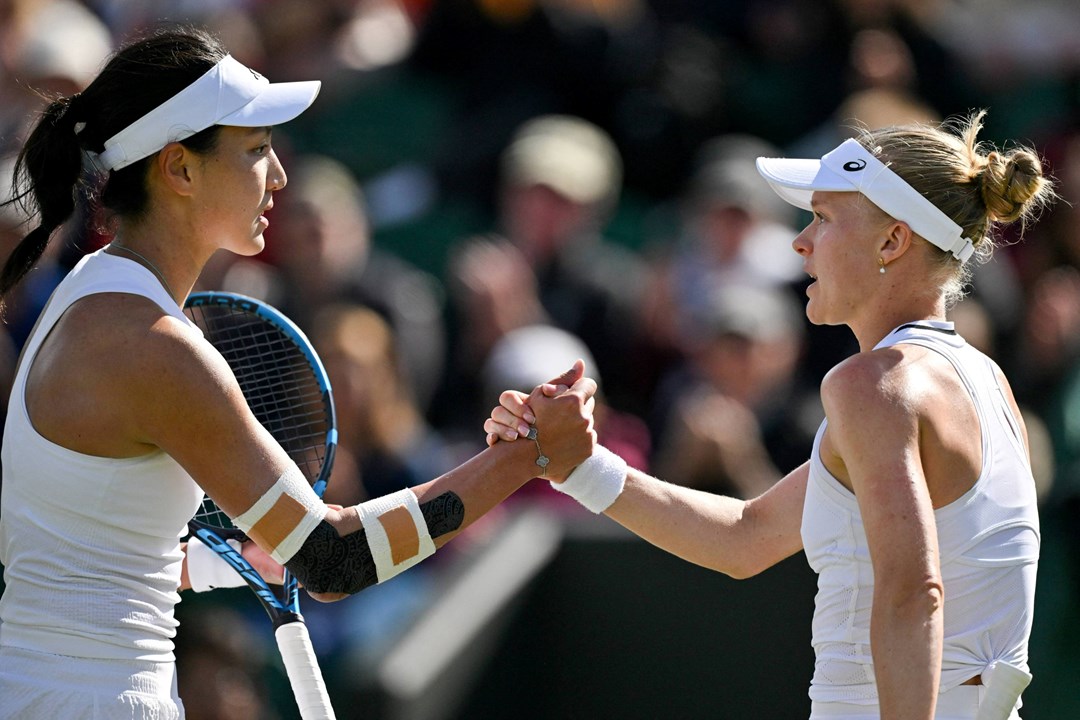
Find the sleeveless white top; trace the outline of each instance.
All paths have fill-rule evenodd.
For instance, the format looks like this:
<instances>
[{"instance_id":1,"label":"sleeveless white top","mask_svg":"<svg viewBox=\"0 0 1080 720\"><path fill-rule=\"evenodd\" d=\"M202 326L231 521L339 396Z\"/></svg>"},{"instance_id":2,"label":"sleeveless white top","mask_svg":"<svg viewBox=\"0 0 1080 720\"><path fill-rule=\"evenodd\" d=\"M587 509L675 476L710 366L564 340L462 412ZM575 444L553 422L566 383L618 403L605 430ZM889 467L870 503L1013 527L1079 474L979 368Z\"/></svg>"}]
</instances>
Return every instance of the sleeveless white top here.
<instances>
[{"instance_id":1,"label":"sleeveless white top","mask_svg":"<svg viewBox=\"0 0 1080 720\"><path fill-rule=\"evenodd\" d=\"M2 446L3 482L0 492L0 561L4 566L6 588L0 602L0 645L78 657L172 662L175 615L183 556L179 542L204 493L174 460L163 452L123 459L88 456L54 444L37 433L29 420L24 397L27 374L43 341L69 306L87 295L110 292L141 295L155 302L163 311L194 327L151 272L135 262L99 251L82 259L56 289L25 347L12 392Z\"/></svg>"},{"instance_id":2,"label":"sleeveless white top","mask_svg":"<svg viewBox=\"0 0 1080 720\"><path fill-rule=\"evenodd\" d=\"M977 482L961 498L935 511L944 594L944 642L940 692L948 691L1000 661L1027 670L1028 642L1031 630L1040 535L1035 488L1020 429L995 373L996 364L953 332L951 323L920 323L898 327L878 344L875 349L902 343L922 345L949 359L975 403L981 432L983 464ZM801 530L807 560L819 577L812 632L816 663L809 697L816 701L876 705L878 701L870 648L870 622L874 577L857 498L827 471L820 457L820 445L827 421L820 426L812 452Z\"/></svg>"}]
</instances>

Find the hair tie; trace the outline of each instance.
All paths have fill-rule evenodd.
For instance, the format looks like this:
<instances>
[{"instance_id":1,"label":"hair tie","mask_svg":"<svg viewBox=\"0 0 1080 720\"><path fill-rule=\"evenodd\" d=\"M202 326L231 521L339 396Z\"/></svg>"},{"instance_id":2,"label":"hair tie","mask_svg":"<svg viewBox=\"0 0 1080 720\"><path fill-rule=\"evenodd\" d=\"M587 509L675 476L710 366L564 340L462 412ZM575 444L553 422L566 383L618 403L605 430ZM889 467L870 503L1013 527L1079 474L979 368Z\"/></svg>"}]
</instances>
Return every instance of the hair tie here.
<instances>
[{"instance_id":1,"label":"hair tie","mask_svg":"<svg viewBox=\"0 0 1080 720\"><path fill-rule=\"evenodd\" d=\"M67 98L67 104L61 117L72 122L74 134L79 135L85 128L87 123L83 121L74 121L79 114L79 108L81 105L81 92L76 92Z\"/></svg>"}]
</instances>

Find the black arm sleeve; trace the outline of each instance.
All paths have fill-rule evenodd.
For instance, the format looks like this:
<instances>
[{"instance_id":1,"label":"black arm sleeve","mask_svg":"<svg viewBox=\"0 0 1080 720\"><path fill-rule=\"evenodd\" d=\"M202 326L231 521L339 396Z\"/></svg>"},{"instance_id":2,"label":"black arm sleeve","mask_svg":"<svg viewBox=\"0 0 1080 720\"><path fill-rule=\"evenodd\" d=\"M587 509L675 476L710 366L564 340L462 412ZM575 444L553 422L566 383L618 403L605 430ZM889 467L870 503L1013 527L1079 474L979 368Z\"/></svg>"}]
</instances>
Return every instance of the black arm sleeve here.
<instances>
[{"instance_id":1,"label":"black arm sleeve","mask_svg":"<svg viewBox=\"0 0 1080 720\"><path fill-rule=\"evenodd\" d=\"M339 593L354 594L378 582L376 567L364 529L342 536L334 527L324 520L310 533L297 553L284 564L309 593ZM433 540L460 527L464 517L464 504L454 492L447 492L419 506Z\"/></svg>"},{"instance_id":2,"label":"black arm sleeve","mask_svg":"<svg viewBox=\"0 0 1080 720\"><path fill-rule=\"evenodd\" d=\"M309 593L341 593L354 594L377 582L376 566L364 530L341 536L334 527L324 520L308 536L300 549L285 565Z\"/></svg>"}]
</instances>

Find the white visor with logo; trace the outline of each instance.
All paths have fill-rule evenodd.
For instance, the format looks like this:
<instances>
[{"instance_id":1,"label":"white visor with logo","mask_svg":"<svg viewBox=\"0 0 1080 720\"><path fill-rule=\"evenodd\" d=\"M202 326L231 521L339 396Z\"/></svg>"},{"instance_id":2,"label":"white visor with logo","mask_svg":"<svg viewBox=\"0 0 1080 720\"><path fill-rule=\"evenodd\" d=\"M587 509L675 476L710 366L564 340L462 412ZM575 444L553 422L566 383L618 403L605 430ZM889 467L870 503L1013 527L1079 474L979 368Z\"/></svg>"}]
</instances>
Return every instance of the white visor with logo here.
<instances>
[{"instance_id":1,"label":"white visor with logo","mask_svg":"<svg viewBox=\"0 0 1080 720\"><path fill-rule=\"evenodd\" d=\"M790 204L812 211L811 198L815 191L844 192L860 192L890 217L907 223L916 234L963 262L970 258L974 250L972 242L963 236L963 230L929 200L890 169L855 139L848 139L819 160L758 157L756 163L757 169L779 196Z\"/></svg>"},{"instance_id":2,"label":"white visor with logo","mask_svg":"<svg viewBox=\"0 0 1080 720\"><path fill-rule=\"evenodd\" d=\"M96 160L106 170L120 169L155 153L170 143L183 140L214 125L249 127L268 127L291 120L308 108L316 98L321 86L319 81L271 83L265 78L228 55L188 87L104 142L104 150Z\"/></svg>"}]
</instances>

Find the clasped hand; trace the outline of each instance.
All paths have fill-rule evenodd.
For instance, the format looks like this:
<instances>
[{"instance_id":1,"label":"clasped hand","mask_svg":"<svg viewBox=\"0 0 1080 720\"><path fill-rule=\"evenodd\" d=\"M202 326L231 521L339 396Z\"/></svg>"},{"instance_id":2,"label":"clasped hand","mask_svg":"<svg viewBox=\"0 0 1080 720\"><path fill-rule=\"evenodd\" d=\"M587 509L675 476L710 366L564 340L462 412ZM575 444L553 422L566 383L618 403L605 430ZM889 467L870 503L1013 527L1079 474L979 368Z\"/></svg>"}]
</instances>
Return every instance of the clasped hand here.
<instances>
[{"instance_id":1,"label":"clasped hand","mask_svg":"<svg viewBox=\"0 0 1080 720\"><path fill-rule=\"evenodd\" d=\"M499 402L484 424L487 444L493 447L498 441L512 442L526 439L531 425L537 428L537 442L549 461L543 476L556 482L562 482L574 468L590 456L597 440L593 416L597 386L594 380L584 375L584 362L578 359L570 370L549 382L539 385L529 394L514 390L506 390L500 395Z\"/></svg>"}]
</instances>

